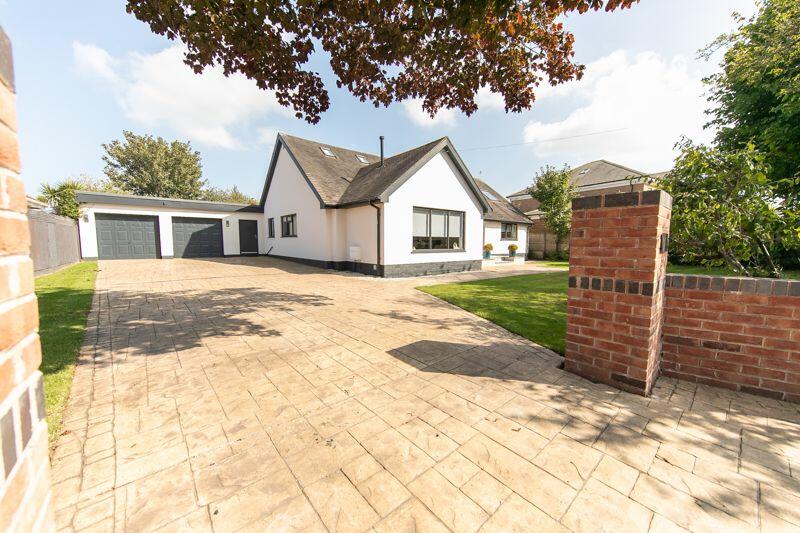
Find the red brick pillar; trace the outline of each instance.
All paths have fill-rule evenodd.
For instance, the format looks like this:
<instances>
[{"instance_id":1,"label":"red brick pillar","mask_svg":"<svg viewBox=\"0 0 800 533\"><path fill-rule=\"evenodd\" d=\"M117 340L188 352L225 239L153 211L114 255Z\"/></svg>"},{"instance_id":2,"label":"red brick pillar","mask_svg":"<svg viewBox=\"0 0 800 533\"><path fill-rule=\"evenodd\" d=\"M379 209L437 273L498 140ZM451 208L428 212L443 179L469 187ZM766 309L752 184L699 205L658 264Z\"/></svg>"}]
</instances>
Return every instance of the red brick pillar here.
<instances>
[{"instance_id":1,"label":"red brick pillar","mask_svg":"<svg viewBox=\"0 0 800 533\"><path fill-rule=\"evenodd\" d=\"M37 303L33 290L33 265L28 253L30 247L24 187L19 175L20 167L17 140L14 83L10 41L0 27L0 435L2 439L0 458L0 531L47 531L55 529L50 502L50 488L47 427L45 420L42 375L38 369L41 361L38 327Z\"/></svg>"},{"instance_id":2,"label":"red brick pillar","mask_svg":"<svg viewBox=\"0 0 800 533\"><path fill-rule=\"evenodd\" d=\"M570 241L570 259L565 369L589 379L602 382L633 393L648 395L658 375L663 318L664 286L667 253L666 242L668 238L672 200L667 193L655 190L577 198L572 203L572 231Z\"/></svg>"}]
</instances>

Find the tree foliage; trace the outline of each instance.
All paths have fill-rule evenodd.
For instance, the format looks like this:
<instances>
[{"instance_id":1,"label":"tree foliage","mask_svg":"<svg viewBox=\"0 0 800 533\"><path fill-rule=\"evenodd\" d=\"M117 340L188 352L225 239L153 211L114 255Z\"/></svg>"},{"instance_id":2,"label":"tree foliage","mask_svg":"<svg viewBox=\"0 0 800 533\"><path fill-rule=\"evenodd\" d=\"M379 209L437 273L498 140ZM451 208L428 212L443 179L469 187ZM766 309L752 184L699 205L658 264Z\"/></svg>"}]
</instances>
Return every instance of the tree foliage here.
<instances>
[{"instance_id":1,"label":"tree foliage","mask_svg":"<svg viewBox=\"0 0 800 533\"><path fill-rule=\"evenodd\" d=\"M559 21L565 13L627 8L639 0L510 0L467 2L452 0L404 0L337 2L314 0L291 2L268 0L230 0L222 3L203 0L128 0L127 11L150 26L152 32L185 42L188 49L185 61L196 73L211 65L220 65L227 75L239 72L254 80L260 88L274 90L280 104L294 109L297 117L316 124L331 102L320 74L309 69L308 61L319 45L327 55L338 87L345 87L354 95L377 106L422 96L424 109L433 115L439 108L458 108L468 115L477 110L476 93L483 85L504 96L506 111L522 111L534 104L536 87L543 82L554 84L581 78L583 67L573 61L574 36Z\"/></svg>"},{"instance_id":2,"label":"tree foliage","mask_svg":"<svg viewBox=\"0 0 800 533\"><path fill-rule=\"evenodd\" d=\"M199 199L208 201L233 203L254 205L258 202L253 198L240 191L236 185L226 189L208 186L203 189Z\"/></svg>"},{"instance_id":3,"label":"tree foliage","mask_svg":"<svg viewBox=\"0 0 800 533\"><path fill-rule=\"evenodd\" d=\"M106 192L121 192L108 182L95 180L85 175L80 175L82 176L64 179L56 184L42 183L38 199L48 204L53 210L55 214L75 219L80 218L80 208L76 198L76 191L80 190Z\"/></svg>"},{"instance_id":4,"label":"tree foliage","mask_svg":"<svg viewBox=\"0 0 800 533\"><path fill-rule=\"evenodd\" d=\"M106 164L104 170L110 182L116 187L129 193L138 195L188 199L199 199L206 182L202 178L202 170L199 152L192 150L190 142L173 141L169 142L160 137L155 138L150 135L138 135L128 131L123 131L124 140L116 140L102 145L106 153L102 158Z\"/></svg>"},{"instance_id":5,"label":"tree foliage","mask_svg":"<svg viewBox=\"0 0 800 533\"><path fill-rule=\"evenodd\" d=\"M732 151L742 150L752 141L763 153L770 178L780 182L777 187L783 196L797 192L800 169L800 143L800 2L796 0L759 0L759 12L750 19L739 18L739 26L734 32L721 36L705 50L706 56L721 48L725 50L721 64L722 70L706 79L711 89L711 98L715 106L710 112L713 118L710 124L719 128L716 140L720 148Z\"/></svg>"},{"instance_id":6,"label":"tree foliage","mask_svg":"<svg viewBox=\"0 0 800 533\"><path fill-rule=\"evenodd\" d=\"M533 184L529 189L529 194L540 203L539 209L543 212L543 219L550 230L555 235L557 255L561 256L563 240L569 236L571 227L571 203L575 195L575 185L570 182L570 171L566 165L562 170L549 165L542 168L534 178Z\"/></svg>"},{"instance_id":7,"label":"tree foliage","mask_svg":"<svg viewBox=\"0 0 800 533\"><path fill-rule=\"evenodd\" d=\"M670 254L682 262L699 263L709 266L725 265L742 275L780 277L779 256L787 250L796 250L800 237L797 213L779 197L776 185L768 178L769 169L765 156L756 150L752 144L738 151L728 151L718 148L694 144L684 139L679 145L681 152L672 171L654 182L673 196Z\"/></svg>"}]
</instances>

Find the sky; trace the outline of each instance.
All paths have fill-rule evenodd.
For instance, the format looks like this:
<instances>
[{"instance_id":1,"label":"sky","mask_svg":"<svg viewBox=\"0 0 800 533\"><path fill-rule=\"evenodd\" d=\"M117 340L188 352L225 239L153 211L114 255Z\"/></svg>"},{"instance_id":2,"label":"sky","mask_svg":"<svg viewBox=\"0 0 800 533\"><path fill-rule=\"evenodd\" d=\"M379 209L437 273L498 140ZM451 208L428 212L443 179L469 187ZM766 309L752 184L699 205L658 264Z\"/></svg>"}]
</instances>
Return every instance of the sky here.
<instances>
[{"instance_id":1,"label":"sky","mask_svg":"<svg viewBox=\"0 0 800 533\"><path fill-rule=\"evenodd\" d=\"M748 16L756 11L754 0L643 0L631 10L570 15L563 22L575 35L576 60L587 66L583 80L541 90L533 107L522 113L505 113L501 97L484 89L479 96L480 110L469 118L455 110L444 110L431 120L414 100L379 109L358 101L344 89L337 89L324 53L313 56L312 65L322 76L331 97L331 106L317 125L309 125L278 104L273 96L242 76L225 77L214 67L197 76L182 63L182 44L151 33L148 27L125 12L125 2L116 0L83 0L75 2L0 0L0 23L13 42L20 145L26 191L35 196L41 184L83 174L99 179L103 177L102 144L122 137L123 130L189 141L202 155L203 177L216 187L238 186L243 192L259 198L277 131L366 152L377 153L380 134L386 136L386 154L391 155L448 135L472 173L507 195L529 185L542 165L573 166L603 158L647 173L668 170L675 156L674 145L683 135L700 142L710 140L714 133L705 129L707 104L702 78L718 70L718 58L700 59L697 52L720 34L733 30L732 11Z\"/></svg>"}]
</instances>

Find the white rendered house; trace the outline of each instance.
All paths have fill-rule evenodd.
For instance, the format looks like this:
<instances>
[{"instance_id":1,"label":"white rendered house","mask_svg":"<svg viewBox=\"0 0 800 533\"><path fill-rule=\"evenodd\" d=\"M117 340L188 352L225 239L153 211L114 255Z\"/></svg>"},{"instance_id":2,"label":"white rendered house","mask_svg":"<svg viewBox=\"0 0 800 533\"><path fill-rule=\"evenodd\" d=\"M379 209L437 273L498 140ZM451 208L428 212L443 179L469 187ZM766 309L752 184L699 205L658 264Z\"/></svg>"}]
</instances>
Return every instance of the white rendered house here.
<instances>
[{"instance_id":1,"label":"white rendered house","mask_svg":"<svg viewBox=\"0 0 800 533\"><path fill-rule=\"evenodd\" d=\"M323 267L389 277L408 276L480 269L484 242L497 241L494 253L505 253L512 238L520 242L518 253L524 258L528 219L484 183L473 178L447 137L387 158L281 134L277 138L259 205L254 206L83 192L77 194L83 211L79 223L83 258L139 258L202 257L255 254L272 256Z\"/></svg>"}]
</instances>

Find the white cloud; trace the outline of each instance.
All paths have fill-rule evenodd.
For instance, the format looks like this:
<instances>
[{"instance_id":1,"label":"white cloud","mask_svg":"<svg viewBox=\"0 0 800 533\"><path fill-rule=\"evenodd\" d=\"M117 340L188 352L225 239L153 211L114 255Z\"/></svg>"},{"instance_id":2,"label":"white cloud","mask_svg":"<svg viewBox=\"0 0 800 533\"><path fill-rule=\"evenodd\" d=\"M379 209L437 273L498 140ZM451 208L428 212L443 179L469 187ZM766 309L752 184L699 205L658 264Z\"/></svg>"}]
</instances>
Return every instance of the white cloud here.
<instances>
[{"instance_id":1,"label":"white cloud","mask_svg":"<svg viewBox=\"0 0 800 533\"><path fill-rule=\"evenodd\" d=\"M440 109L433 118L422 108L422 99L417 98L403 101L403 108L410 119L416 124L423 127L432 127L440 125L445 126L451 126L455 124L456 116L456 109Z\"/></svg>"},{"instance_id":2,"label":"white cloud","mask_svg":"<svg viewBox=\"0 0 800 533\"><path fill-rule=\"evenodd\" d=\"M632 58L624 51L617 51L589 65L582 80L555 87L547 87L539 92L539 103L553 106L569 97L581 102L563 120L548 122L531 120L524 129L524 141L534 143L533 148L538 157L560 163L576 164L595 159L604 158L644 171L664 170L671 166L674 156L673 146L683 134L699 141L708 141L713 133L704 130L706 102L700 73L692 71L687 60L679 56L666 60L654 52L641 53ZM617 129L621 131L562 140L558 139Z\"/></svg>"},{"instance_id":3,"label":"white cloud","mask_svg":"<svg viewBox=\"0 0 800 533\"><path fill-rule=\"evenodd\" d=\"M476 102L480 110L492 109L497 110L505 110L505 102L503 97L501 94L493 92L489 87L485 86L479 89L476 96Z\"/></svg>"},{"instance_id":4,"label":"white cloud","mask_svg":"<svg viewBox=\"0 0 800 533\"><path fill-rule=\"evenodd\" d=\"M76 41L72 43L73 50L73 54L76 66L80 71L93 75L110 84L115 85L120 84L122 80L118 77L115 71L115 60L107 51L92 44L84 44Z\"/></svg>"},{"instance_id":5,"label":"white cloud","mask_svg":"<svg viewBox=\"0 0 800 533\"><path fill-rule=\"evenodd\" d=\"M272 146L275 144L278 133L278 129L267 127L263 127L256 130L257 134L257 142L262 145Z\"/></svg>"},{"instance_id":6,"label":"white cloud","mask_svg":"<svg viewBox=\"0 0 800 533\"><path fill-rule=\"evenodd\" d=\"M184 47L175 45L154 54L133 53L123 60L117 60L101 48L76 42L73 46L77 67L109 83L115 91L126 117L146 127L167 125L181 135L208 146L236 149L242 148L245 144L232 133L234 129L270 112L288 113L278 102L273 93L258 89L254 82L239 74L226 77L219 67L206 68L201 74L196 74L183 63Z\"/></svg>"}]
</instances>

